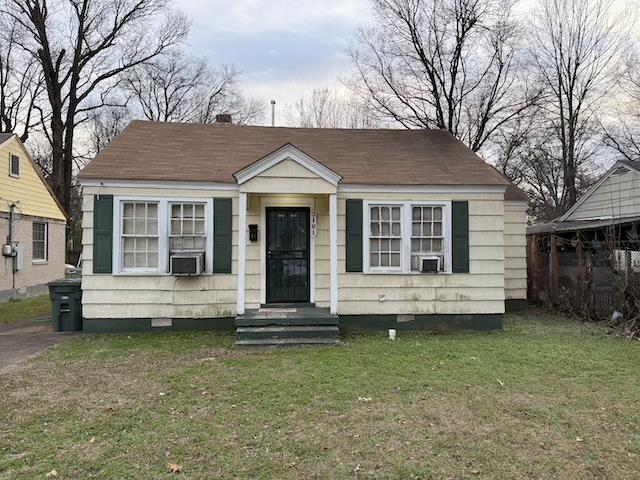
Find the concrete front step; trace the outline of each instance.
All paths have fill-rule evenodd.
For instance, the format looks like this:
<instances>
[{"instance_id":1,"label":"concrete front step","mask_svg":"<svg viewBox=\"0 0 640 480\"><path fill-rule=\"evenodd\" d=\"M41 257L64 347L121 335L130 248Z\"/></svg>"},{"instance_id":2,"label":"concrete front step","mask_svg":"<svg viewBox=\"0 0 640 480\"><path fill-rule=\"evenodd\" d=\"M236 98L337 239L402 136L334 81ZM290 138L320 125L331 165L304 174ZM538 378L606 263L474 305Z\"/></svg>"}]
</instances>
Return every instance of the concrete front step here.
<instances>
[{"instance_id":1,"label":"concrete front step","mask_svg":"<svg viewBox=\"0 0 640 480\"><path fill-rule=\"evenodd\" d=\"M340 342L339 323L339 317L325 308L284 306L277 308L263 308L252 310L247 310L244 315L237 316L235 320L236 332L236 345L255 346L263 345L268 346L317 345L336 344Z\"/></svg>"},{"instance_id":2,"label":"concrete front step","mask_svg":"<svg viewBox=\"0 0 640 480\"><path fill-rule=\"evenodd\" d=\"M339 330L337 326L270 326L266 327L236 327L236 340L266 339L315 338L335 338L339 339Z\"/></svg>"},{"instance_id":3,"label":"concrete front step","mask_svg":"<svg viewBox=\"0 0 640 480\"><path fill-rule=\"evenodd\" d=\"M236 340L235 344L239 346L292 346L315 345L335 345L340 343L340 338L280 338L278 339L254 339Z\"/></svg>"},{"instance_id":4,"label":"concrete front step","mask_svg":"<svg viewBox=\"0 0 640 480\"><path fill-rule=\"evenodd\" d=\"M236 327L288 326L339 326L339 316L332 314L325 308L263 308L254 310L247 310L244 315L240 315L236 317L235 322Z\"/></svg>"}]
</instances>

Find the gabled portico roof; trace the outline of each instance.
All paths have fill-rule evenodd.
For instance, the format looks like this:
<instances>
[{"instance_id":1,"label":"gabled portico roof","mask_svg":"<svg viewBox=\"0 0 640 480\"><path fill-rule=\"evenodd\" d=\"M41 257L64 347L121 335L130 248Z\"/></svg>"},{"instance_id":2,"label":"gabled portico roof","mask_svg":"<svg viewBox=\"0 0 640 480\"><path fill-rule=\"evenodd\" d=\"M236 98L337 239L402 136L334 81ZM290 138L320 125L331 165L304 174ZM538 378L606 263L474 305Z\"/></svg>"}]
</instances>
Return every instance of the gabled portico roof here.
<instances>
[{"instance_id":1,"label":"gabled portico roof","mask_svg":"<svg viewBox=\"0 0 640 480\"><path fill-rule=\"evenodd\" d=\"M292 144L288 143L244 168L233 174L239 184L243 184L283 161L288 160L292 160L313 173L319 177L335 186L339 183L342 177L332 170L328 168L314 158Z\"/></svg>"}]
</instances>

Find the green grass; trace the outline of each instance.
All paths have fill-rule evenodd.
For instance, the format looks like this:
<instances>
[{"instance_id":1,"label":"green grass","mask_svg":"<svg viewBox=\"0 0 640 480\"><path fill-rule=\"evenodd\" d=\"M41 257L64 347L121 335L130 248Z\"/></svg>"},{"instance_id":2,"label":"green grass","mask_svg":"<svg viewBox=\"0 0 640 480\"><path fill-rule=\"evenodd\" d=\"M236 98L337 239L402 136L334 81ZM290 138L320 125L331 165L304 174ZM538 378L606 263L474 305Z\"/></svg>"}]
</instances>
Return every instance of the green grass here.
<instances>
[{"instance_id":1,"label":"green grass","mask_svg":"<svg viewBox=\"0 0 640 480\"><path fill-rule=\"evenodd\" d=\"M640 470L640 343L607 336L598 326L566 322L556 317L509 317L504 332L437 335L400 332L399 340L391 343L381 333L346 338L340 347L261 350L234 349L231 336L211 333L174 333L86 336L49 350L35 360L0 376L0 479L39 479L55 468L59 478L170 479L169 462L183 466L180 478L191 479L374 479L597 479L633 479Z\"/></svg>"},{"instance_id":2,"label":"green grass","mask_svg":"<svg viewBox=\"0 0 640 480\"><path fill-rule=\"evenodd\" d=\"M18 321L25 320L41 316L51 315L51 302L48 295L40 296L26 299L12 300L4 303L0 303L0 325L8 324Z\"/></svg>"}]
</instances>

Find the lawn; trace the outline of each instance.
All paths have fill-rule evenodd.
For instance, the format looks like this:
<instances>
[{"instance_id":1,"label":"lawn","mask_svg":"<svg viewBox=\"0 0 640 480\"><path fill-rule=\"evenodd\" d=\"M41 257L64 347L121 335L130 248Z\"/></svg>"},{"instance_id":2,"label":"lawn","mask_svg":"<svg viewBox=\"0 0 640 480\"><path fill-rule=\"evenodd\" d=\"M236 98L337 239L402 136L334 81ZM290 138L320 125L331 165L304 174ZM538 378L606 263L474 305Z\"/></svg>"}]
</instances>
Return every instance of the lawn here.
<instances>
[{"instance_id":1,"label":"lawn","mask_svg":"<svg viewBox=\"0 0 640 480\"><path fill-rule=\"evenodd\" d=\"M14 322L33 318L50 315L51 311L51 302L48 295L41 296L25 299L11 300L0 304L0 325L8 324Z\"/></svg>"},{"instance_id":2,"label":"lawn","mask_svg":"<svg viewBox=\"0 0 640 480\"><path fill-rule=\"evenodd\" d=\"M234 349L231 336L211 333L175 333L87 336L53 348L34 360L0 376L0 479L43 478L54 469L58 479L171 479L168 464L180 464L184 479L411 479L474 479L478 478L529 479L636 479L640 470L640 343L607 336L600 327L541 316L509 317L504 332L433 335L401 332L397 342L387 341L382 334L347 337L339 347L264 350Z\"/></svg>"}]
</instances>

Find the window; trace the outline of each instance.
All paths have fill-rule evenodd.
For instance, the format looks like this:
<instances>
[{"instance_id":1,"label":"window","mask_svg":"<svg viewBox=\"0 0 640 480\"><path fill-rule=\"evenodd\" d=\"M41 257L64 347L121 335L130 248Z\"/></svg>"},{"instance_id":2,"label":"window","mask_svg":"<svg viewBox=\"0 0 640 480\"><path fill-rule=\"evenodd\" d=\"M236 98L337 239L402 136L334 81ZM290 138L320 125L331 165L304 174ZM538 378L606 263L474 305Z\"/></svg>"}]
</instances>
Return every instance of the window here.
<instances>
[{"instance_id":1,"label":"window","mask_svg":"<svg viewBox=\"0 0 640 480\"><path fill-rule=\"evenodd\" d=\"M47 261L47 237L48 229L46 223L38 222L33 222L32 227L32 261Z\"/></svg>"},{"instance_id":2,"label":"window","mask_svg":"<svg viewBox=\"0 0 640 480\"><path fill-rule=\"evenodd\" d=\"M213 227L212 216L214 200L182 197L173 198L151 197L117 197L113 200L118 220L114 220L114 238L121 240L113 242L114 273L135 275L141 273L163 275L170 273L170 257L177 252L204 253L204 273L213 272Z\"/></svg>"},{"instance_id":3,"label":"window","mask_svg":"<svg viewBox=\"0 0 640 480\"><path fill-rule=\"evenodd\" d=\"M13 177L19 177L20 171L20 160L18 156L16 155L11 154L10 157L10 168L9 175Z\"/></svg>"},{"instance_id":4,"label":"window","mask_svg":"<svg viewBox=\"0 0 640 480\"><path fill-rule=\"evenodd\" d=\"M374 269L380 268L387 269L399 269L401 265L402 238L401 217L401 206L389 205L374 205L370 207L370 253L370 267Z\"/></svg>"},{"instance_id":5,"label":"window","mask_svg":"<svg viewBox=\"0 0 640 480\"><path fill-rule=\"evenodd\" d=\"M443 206L412 206L411 260L411 270L416 271L420 271L419 258L422 256L431 255L436 255L442 257L441 264L444 267L444 251L445 241L443 225Z\"/></svg>"},{"instance_id":6,"label":"window","mask_svg":"<svg viewBox=\"0 0 640 480\"><path fill-rule=\"evenodd\" d=\"M159 246L158 203L154 202L122 202L122 222L121 226L122 238L122 270L127 271L152 271L158 269Z\"/></svg>"},{"instance_id":7,"label":"window","mask_svg":"<svg viewBox=\"0 0 640 480\"><path fill-rule=\"evenodd\" d=\"M205 209L205 204L189 203L175 203L170 206L171 215L169 236L170 238L170 248L171 252L180 251L193 251L204 252L206 248Z\"/></svg>"},{"instance_id":8,"label":"window","mask_svg":"<svg viewBox=\"0 0 640 480\"><path fill-rule=\"evenodd\" d=\"M440 256L440 271L447 273L452 272L451 241L451 201L429 202L391 201L386 202L364 201L364 230L368 235L364 242L364 271L374 272L407 273L420 271L420 256Z\"/></svg>"}]
</instances>

